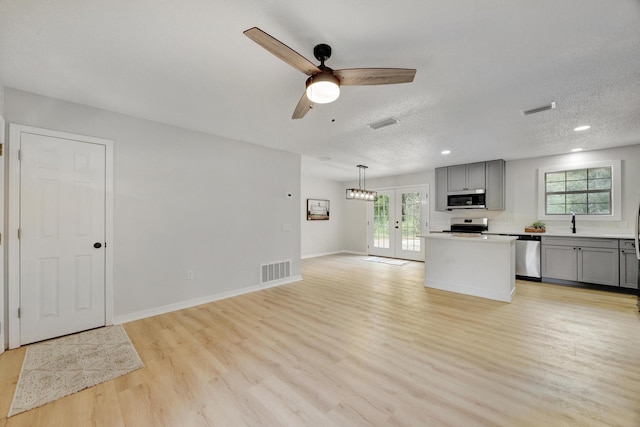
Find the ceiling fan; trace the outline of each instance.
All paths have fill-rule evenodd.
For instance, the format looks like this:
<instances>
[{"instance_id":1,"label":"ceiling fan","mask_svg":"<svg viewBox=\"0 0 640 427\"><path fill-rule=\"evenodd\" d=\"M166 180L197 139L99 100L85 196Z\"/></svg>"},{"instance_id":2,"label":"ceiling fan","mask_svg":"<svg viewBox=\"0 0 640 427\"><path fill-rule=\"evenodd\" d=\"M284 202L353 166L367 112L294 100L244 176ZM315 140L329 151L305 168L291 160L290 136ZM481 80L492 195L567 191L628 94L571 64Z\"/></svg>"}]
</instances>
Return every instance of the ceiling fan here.
<instances>
[{"instance_id":1,"label":"ceiling fan","mask_svg":"<svg viewBox=\"0 0 640 427\"><path fill-rule=\"evenodd\" d=\"M301 119L317 103L329 103L337 99L340 93L340 86L377 85L404 83L412 82L416 73L416 69L392 68L358 68L334 70L324 65L325 61L331 57L331 46L324 44L319 44L314 47L314 56L321 64L317 66L289 47L257 27L253 27L243 32L246 36L285 62L309 76L306 82L307 89L299 101L292 115L292 119Z\"/></svg>"}]
</instances>

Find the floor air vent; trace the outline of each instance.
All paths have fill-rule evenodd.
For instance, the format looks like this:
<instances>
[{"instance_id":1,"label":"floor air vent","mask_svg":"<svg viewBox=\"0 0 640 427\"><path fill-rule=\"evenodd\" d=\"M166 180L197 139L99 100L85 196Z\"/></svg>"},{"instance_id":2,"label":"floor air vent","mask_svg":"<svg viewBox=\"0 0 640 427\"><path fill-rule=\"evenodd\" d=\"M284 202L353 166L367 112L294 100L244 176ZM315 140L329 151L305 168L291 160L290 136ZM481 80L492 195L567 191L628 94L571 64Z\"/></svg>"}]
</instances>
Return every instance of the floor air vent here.
<instances>
[{"instance_id":1,"label":"floor air vent","mask_svg":"<svg viewBox=\"0 0 640 427\"><path fill-rule=\"evenodd\" d=\"M291 264L290 260L285 261L261 265L261 283L264 283L282 279L284 278L291 277L291 272L290 268Z\"/></svg>"}]
</instances>

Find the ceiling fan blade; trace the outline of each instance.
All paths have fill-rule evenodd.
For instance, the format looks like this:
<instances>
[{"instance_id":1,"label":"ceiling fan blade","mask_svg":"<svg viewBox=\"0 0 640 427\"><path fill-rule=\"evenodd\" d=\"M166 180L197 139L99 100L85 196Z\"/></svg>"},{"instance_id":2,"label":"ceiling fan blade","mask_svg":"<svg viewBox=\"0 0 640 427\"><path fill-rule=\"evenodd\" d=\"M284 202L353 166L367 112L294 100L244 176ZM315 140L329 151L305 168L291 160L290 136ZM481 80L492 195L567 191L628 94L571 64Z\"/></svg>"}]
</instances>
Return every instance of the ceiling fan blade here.
<instances>
[{"instance_id":1,"label":"ceiling fan blade","mask_svg":"<svg viewBox=\"0 0 640 427\"><path fill-rule=\"evenodd\" d=\"M314 105L308 98L305 91L302 96L297 105L292 116L292 119L300 119L304 117L308 111L312 109Z\"/></svg>"},{"instance_id":2,"label":"ceiling fan blade","mask_svg":"<svg viewBox=\"0 0 640 427\"><path fill-rule=\"evenodd\" d=\"M415 69L391 68L354 68L350 69L334 70L334 75L340 79L340 85L348 86L365 85L379 85L403 83L413 82L416 71Z\"/></svg>"},{"instance_id":3,"label":"ceiling fan blade","mask_svg":"<svg viewBox=\"0 0 640 427\"><path fill-rule=\"evenodd\" d=\"M309 76L321 71L318 67L298 53L283 43L256 27L253 27L243 32L246 36L285 62Z\"/></svg>"}]
</instances>

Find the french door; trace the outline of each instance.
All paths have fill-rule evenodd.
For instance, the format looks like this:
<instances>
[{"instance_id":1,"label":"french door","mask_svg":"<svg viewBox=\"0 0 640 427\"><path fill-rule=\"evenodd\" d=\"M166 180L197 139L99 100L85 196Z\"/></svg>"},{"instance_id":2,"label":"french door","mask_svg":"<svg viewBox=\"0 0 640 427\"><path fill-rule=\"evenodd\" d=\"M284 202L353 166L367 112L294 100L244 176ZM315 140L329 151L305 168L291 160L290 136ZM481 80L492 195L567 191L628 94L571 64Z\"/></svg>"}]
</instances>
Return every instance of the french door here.
<instances>
[{"instance_id":1,"label":"french door","mask_svg":"<svg viewBox=\"0 0 640 427\"><path fill-rule=\"evenodd\" d=\"M378 191L374 202L368 206L368 253L373 255L423 261L425 253L424 246L424 240L421 236L426 235L428 228L428 186L420 186L382 190Z\"/></svg>"}]
</instances>

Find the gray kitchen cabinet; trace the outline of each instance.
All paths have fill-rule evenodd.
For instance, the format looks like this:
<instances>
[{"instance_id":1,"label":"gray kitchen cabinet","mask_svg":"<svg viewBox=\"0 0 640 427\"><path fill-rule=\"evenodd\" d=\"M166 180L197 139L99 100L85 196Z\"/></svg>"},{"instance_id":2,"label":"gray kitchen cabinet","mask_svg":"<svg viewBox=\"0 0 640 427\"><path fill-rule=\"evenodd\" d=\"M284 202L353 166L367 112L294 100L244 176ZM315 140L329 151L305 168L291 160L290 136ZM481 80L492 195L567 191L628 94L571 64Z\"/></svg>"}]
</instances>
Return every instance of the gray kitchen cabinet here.
<instances>
[{"instance_id":1,"label":"gray kitchen cabinet","mask_svg":"<svg viewBox=\"0 0 640 427\"><path fill-rule=\"evenodd\" d=\"M617 239L542 236L542 273L543 279L552 279L615 286L619 286L619 252Z\"/></svg>"},{"instance_id":2,"label":"gray kitchen cabinet","mask_svg":"<svg viewBox=\"0 0 640 427\"><path fill-rule=\"evenodd\" d=\"M578 281L581 282L599 284L613 286L619 286L619 249L584 247L580 246L577 251L578 257Z\"/></svg>"},{"instance_id":3,"label":"gray kitchen cabinet","mask_svg":"<svg viewBox=\"0 0 640 427\"><path fill-rule=\"evenodd\" d=\"M620 240L620 269L620 285L621 287L638 289L638 260L636 256L635 243L633 240Z\"/></svg>"},{"instance_id":4,"label":"gray kitchen cabinet","mask_svg":"<svg viewBox=\"0 0 640 427\"><path fill-rule=\"evenodd\" d=\"M501 159L491 161L442 167L435 169L436 205L436 211L447 211L447 197L448 193L465 192L474 192L479 189L485 190L485 205L488 210L505 210L505 161Z\"/></svg>"},{"instance_id":5,"label":"gray kitchen cabinet","mask_svg":"<svg viewBox=\"0 0 640 427\"><path fill-rule=\"evenodd\" d=\"M505 210L505 160L494 160L486 162L486 198L485 202L488 210Z\"/></svg>"},{"instance_id":6,"label":"gray kitchen cabinet","mask_svg":"<svg viewBox=\"0 0 640 427\"><path fill-rule=\"evenodd\" d=\"M447 190L451 192L456 191L461 191L481 189L485 189L486 181L485 162L478 162L475 163L451 166L447 168L448 173L447 180Z\"/></svg>"},{"instance_id":7,"label":"gray kitchen cabinet","mask_svg":"<svg viewBox=\"0 0 640 427\"><path fill-rule=\"evenodd\" d=\"M552 245L541 244L541 268L543 278L561 279L562 280L577 281L577 263L576 248L572 246Z\"/></svg>"},{"instance_id":8,"label":"gray kitchen cabinet","mask_svg":"<svg viewBox=\"0 0 640 427\"><path fill-rule=\"evenodd\" d=\"M435 168L435 176L436 198L436 211L446 211L447 205L447 196L448 174L448 167Z\"/></svg>"}]
</instances>

